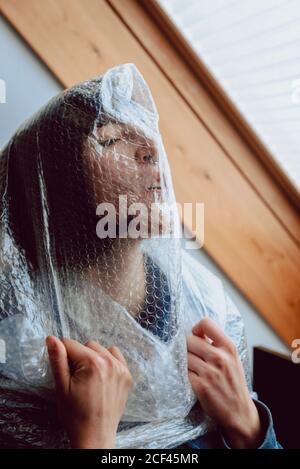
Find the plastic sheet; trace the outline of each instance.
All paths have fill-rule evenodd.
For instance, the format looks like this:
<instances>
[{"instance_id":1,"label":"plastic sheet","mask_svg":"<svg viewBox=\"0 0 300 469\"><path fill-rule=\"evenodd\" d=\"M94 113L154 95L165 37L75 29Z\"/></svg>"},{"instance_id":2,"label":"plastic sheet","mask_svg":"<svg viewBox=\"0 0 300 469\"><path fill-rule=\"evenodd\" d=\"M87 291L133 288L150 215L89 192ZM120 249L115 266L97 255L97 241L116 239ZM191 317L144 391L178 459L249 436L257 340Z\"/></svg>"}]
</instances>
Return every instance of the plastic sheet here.
<instances>
[{"instance_id":1,"label":"plastic sheet","mask_svg":"<svg viewBox=\"0 0 300 469\"><path fill-rule=\"evenodd\" d=\"M75 86L58 95L21 126L3 150L0 157L0 339L5 345L6 361L0 365L0 446L5 447L68 447L68 440L55 416L53 383L44 341L48 334L72 338L84 342L93 338L105 346L118 345L127 360L134 382L117 435L117 448L163 448L173 447L207 432L214 427L214 423L201 411L188 380L186 343L185 338L195 323L207 315L216 320L234 341L240 353L251 389L243 324L239 313L225 291L221 281L181 249L180 239L171 235L180 227L169 167L158 125L158 114L150 91L141 74L133 64L124 64L110 69L101 76ZM133 217L134 209L138 209L139 218Z\"/></svg>"}]
</instances>

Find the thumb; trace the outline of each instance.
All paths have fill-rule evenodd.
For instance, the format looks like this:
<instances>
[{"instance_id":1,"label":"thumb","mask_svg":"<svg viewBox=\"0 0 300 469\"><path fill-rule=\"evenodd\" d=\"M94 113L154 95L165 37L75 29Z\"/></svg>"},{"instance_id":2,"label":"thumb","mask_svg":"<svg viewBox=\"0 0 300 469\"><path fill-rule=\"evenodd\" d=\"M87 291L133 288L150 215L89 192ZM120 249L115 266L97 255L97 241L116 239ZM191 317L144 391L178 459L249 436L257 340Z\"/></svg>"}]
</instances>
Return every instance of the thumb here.
<instances>
[{"instance_id":1,"label":"thumb","mask_svg":"<svg viewBox=\"0 0 300 469\"><path fill-rule=\"evenodd\" d=\"M204 317L194 326L192 330L193 334L204 338L207 342L212 343L216 346L223 346L230 345L230 341L221 328L215 321L208 317Z\"/></svg>"},{"instance_id":2,"label":"thumb","mask_svg":"<svg viewBox=\"0 0 300 469\"><path fill-rule=\"evenodd\" d=\"M51 367L54 378L57 391L65 395L68 393L70 378L70 371L68 362L67 353L66 349L63 343L57 338L53 336L48 336L46 339L46 343L48 351L50 362Z\"/></svg>"},{"instance_id":3,"label":"thumb","mask_svg":"<svg viewBox=\"0 0 300 469\"><path fill-rule=\"evenodd\" d=\"M209 343L213 343L213 341L206 333L206 324L207 318L201 320L193 326L192 331L193 335L195 335L204 339Z\"/></svg>"},{"instance_id":4,"label":"thumb","mask_svg":"<svg viewBox=\"0 0 300 469\"><path fill-rule=\"evenodd\" d=\"M199 321L193 326L192 331L193 334L203 338L205 338L205 334L202 325L202 321Z\"/></svg>"}]
</instances>

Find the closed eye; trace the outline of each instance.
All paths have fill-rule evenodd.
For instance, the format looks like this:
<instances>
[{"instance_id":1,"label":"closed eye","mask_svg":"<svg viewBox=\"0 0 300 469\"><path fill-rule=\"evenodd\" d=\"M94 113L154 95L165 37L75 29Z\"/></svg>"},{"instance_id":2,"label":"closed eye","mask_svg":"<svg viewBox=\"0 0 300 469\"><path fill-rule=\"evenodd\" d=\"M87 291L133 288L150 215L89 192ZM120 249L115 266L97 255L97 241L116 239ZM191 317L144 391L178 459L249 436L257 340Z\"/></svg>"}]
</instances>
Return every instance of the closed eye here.
<instances>
[{"instance_id":1,"label":"closed eye","mask_svg":"<svg viewBox=\"0 0 300 469\"><path fill-rule=\"evenodd\" d=\"M142 159L143 163L149 163L154 164L156 163L153 156L150 154L146 154L148 155L144 155Z\"/></svg>"},{"instance_id":2,"label":"closed eye","mask_svg":"<svg viewBox=\"0 0 300 469\"><path fill-rule=\"evenodd\" d=\"M104 141L99 142L105 147L111 146L112 145L116 143L116 142L122 140L119 138L111 138Z\"/></svg>"}]
</instances>

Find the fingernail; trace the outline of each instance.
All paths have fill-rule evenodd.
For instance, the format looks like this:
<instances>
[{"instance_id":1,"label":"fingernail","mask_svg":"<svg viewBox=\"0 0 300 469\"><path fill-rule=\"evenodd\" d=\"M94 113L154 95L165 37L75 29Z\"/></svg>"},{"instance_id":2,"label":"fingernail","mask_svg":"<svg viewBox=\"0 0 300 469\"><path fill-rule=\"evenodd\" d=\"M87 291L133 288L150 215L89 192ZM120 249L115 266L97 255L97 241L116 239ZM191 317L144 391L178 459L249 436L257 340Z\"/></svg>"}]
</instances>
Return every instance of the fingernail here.
<instances>
[{"instance_id":1,"label":"fingernail","mask_svg":"<svg viewBox=\"0 0 300 469\"><path fill-rule=\"evenodd\" d=\"M46 339L46 343L49 353L57 351L57 343L55 337L51 336L48 336Z\"/></svg>"}]
</instances>

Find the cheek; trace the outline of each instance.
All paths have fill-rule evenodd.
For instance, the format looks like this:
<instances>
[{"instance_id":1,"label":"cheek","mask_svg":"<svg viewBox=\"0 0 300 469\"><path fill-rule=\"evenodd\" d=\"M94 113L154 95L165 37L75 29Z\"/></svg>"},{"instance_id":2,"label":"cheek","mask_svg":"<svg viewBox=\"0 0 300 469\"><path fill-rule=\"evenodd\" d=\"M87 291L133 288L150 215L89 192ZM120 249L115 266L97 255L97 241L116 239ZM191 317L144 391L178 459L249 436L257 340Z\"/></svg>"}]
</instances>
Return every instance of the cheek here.
<instances>
[{"instance_id":1,"label":"cheek","mask_svg":"<svg viewBox=\"0 0 300 469\"><path fill-rule=\"evenodd\" d=\"M96 203L107 202L112 203L116 206L119 202L119 195L127 195L128 205L132 203L139 202L145 203L149 208L153 200L153 195L146 190L147 186L147 182L149 175L146 167L138 162L134 156L134 150L133 146L121 144L113 149L104 149L101 155L98 155L92 159L90 171Z\"/></svg>"},{"instance_id":2,"label":"cheek","mask_svg":"<svg viewBox=\"0 0 300 469\"><path fill-rule=\"evenodd\" d=\"M111 171L112 179L112 191L116 194L122 195L126 195L128 199L128 203L139 202L141 198L145 198L145 187L146 189L145 177L143 169L139 163L134 159L123 159L122 161L120 160L115 164Z\"/></svg>"}]
</instances>

